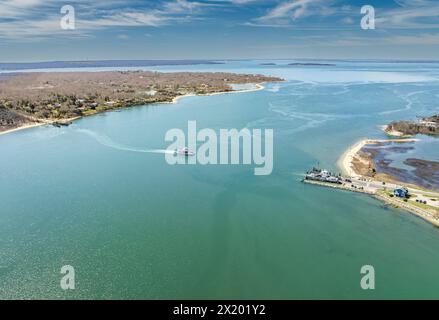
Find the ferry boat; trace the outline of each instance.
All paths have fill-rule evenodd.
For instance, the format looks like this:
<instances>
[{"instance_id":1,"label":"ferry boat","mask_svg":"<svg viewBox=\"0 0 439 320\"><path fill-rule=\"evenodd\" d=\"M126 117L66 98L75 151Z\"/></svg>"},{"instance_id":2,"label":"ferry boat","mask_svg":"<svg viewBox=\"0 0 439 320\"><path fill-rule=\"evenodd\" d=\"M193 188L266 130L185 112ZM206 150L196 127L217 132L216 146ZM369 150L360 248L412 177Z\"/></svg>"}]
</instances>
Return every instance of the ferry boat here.
<instances>
[{"instance_id":1,"label":"ferry boat","mask_svg":"<svg viewBox=\"0 0 439 320\"><path fill-rule=\"evenodd\" d=\"M188 150L190 149L187 148L181 148L183 149L175 150L174 154L176 155L180 155L188 157L195 156L195 153Z\"/></svg>"},{"instance_id":2,"label":"ferry boat","mask_svg":"<svg viewBox=\"0 0 439 320\"><path fill-rule=\"evenodd\" d=\"M336 176L326 170L322 170L314 168L313 169L313 170L307 173L305 177L305 180L309 180L323 182L338 184L343 184L342 179L340 176Z\"/></svg>"}]
</instances>

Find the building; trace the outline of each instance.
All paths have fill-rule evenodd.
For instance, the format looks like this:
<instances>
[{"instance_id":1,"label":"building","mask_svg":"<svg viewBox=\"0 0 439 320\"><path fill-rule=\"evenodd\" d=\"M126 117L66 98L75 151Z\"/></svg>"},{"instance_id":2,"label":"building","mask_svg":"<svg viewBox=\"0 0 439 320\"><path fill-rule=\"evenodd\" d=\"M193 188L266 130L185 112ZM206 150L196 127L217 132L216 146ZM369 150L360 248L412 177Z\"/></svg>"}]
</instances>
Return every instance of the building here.
<instances>
[{"instance_id":1,"label":"building","mask_svg":"<svg viewBox=\"0 0 439 320\"><path fill-rule=\"evenodd\" d=\"M426 121L422 120L421 122L420 120L420 124L426 127L431 128L436 128L437 124L436 122L430 121Z\"/></svg>"},{"instance_id":2,"label":"building","mask_svg":"<svg viewBox=\"0 0 439 320\"><path fill-rule=\"evenodd\" d=\"M409 193L409 192L407 188L401 187L402 188L398 188L394 190L394 195L397 197L406 199L407 197L408 199Z\"/></svg>"},{"instance_id":3,"label":"building","mask_svg":"<svg viewBox=\"0 0 439 320\"><path fill-rule=\"evenodd\" d=\"M115 101L107 101L109 102L105 102L105 105L109 107L113 107L117 104L116 103Z\"/></svg>"},{"instance_id":4,"label":"building","mask_svg":"<svg viewBox=\"0 0 439 320\"><path fill-rule=\"evenodd\" d=\"M92 109L96 109L98 107L98 103L92 103L88 104L88 108L89 107Z\"/></svg>"}]
</instances>

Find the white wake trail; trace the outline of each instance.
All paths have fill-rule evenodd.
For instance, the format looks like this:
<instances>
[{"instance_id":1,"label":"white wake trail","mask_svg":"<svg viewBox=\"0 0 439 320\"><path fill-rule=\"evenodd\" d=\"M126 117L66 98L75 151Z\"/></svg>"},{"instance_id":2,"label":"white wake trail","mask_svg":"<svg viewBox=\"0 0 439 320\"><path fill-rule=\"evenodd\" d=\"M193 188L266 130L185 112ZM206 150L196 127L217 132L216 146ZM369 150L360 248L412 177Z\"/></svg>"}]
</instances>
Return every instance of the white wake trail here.
<instances>
[{"instance_id":1,"label":"white wake trail","mask_svg":"<svg viewBox=\"0 0 439 320\"><path fill-rule=\"evenodd\" d=\"M142 149L134 147L123 145L114 141L109 137L105 135L99 134L93 131L85 129L75 129L79 132L87 135L91 137L100 144L113 149L121 151L141 153L145 153L166 154L173 153L173 151L161 149Z\"/></svg>"}]
</instances>

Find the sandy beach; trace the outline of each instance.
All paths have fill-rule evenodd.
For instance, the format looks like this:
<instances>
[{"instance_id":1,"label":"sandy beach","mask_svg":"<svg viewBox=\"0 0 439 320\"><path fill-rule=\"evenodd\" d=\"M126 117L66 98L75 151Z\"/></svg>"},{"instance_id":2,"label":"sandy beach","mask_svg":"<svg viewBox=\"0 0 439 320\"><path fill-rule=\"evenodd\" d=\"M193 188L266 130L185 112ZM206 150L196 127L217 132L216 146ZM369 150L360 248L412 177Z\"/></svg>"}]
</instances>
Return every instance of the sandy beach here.
<instances>
[{"instance_id":1,"label":"sandy beach","mask_svg":"<svg viewBox=\"0 0 439 320\"><path fill-rule=\"evenodd\" d=\"M72 122L82 118L83 117L76 117L67 119L47 120L39 120L39 122L32 122L22 126L12 129L0 132L0 135L4 135L15 132L19 131L33 128L43 126L52 125L55 123L59 122L63 123Z\"/></svg>"},{"instance_id":2,"label":"sandy beach","mask_svg":"<svg viewBox=\"0 0 439 320\"><path fill-rule=\"evenodd\" d=\"M42 126L51 125L56 122L72 122L82 118L83 117L77 117L68 119L48 120L38 120L41 122L34 122L12 129L4 131L0 131L0 135L4 135L15 132ZM246 93L258 91L265 89L265 87L261 84L255 84L255 88L247 89L243 90L239 90L220 92L213 93L200 95L198 94L188 94L179 96L174 98L171 103L178 103L179 100L186 97L201 96L210 96L228 94L242 93Z\"/></svg>"},{"instance_id":3,"label":"sandy beach","mask_svg":"<svg viewBox=\"0 0 439 320\"><path fill-rule=\"evenodd\" d=\"M23 126L8 130L0 132L0 135L4 135L15 132L23 130L37 127L47 125L47 123L31 123Z\"/></svg>"},{"instance_id":4,"label":"sandy beach","mask_svg":"<svg viewBox=\"0 0 439 320\"><path fill-rule=\"evenodd\" d=\"M344 152L344 153L338 162L338 165L344 174L350 177L352 177L359 178L360 176L355 171L352 166L352 163L357 153L366 145L367 145L370 140L366 139L364 139L359 141L354 145Z\"/></svg>"},{"instance_id":5,"label":"sandy beach","mask_svg":"<svg viewBox=\"0 0 439 320\"><path fill-rule=\"evenodd\" d=\"M366 139L362 139L345 151L344 153L338 162L338 167L342 170L343 174L353 178L361 178L361 175L357 174L353 168L352 164L356 156L366 145L373 144L394 142L399 143L403 143L416 142L420 140L416 139L396 139L380 140Z\"/></svg>"},{"instance_id":6,"label":"sandy beach","mask_svg":"<svg viewBox=\"0 0 439 320\"><path fill-rule=\"evenodd\" d=\"M343 184L342 186L336 185L331 185L317 182L316 184L320 184L341 189L369 194L395 207L404 209L433 224L439 227L439 220L438 209L433 209L438 207L436 202L432 203L430 201L431 208L427 209L416 206L416 201L404 201L396 197L391 197L383 191L383 186L382 181L376 180L370 177L363 176L355 171L352 162L356 159L362 160L357 155L366 145L391 142L402 143L415 142L419 139L394 139L382 140L362 139L346 150L338 162L338 165L345 175L351 178L353 183ZM395 181L392 183L386 182L385 187L392 190L402 185L406 185L411 195L418 199L426 200L439 197L438 192L428 191L421 188L415 185L409 185ZM424 196L428 192L429 196Z\"/></svg>"},{"instance_id":7,"label":"sandy beach","mask_svg":"<svg viewBox=\"0 0 439 320\"><path fill-rule=\"evenodd\" d=\"M388 136L393 137L400 137L398 138L407 137L411 137L409 136L404 134L404 133L394 130L389 129L389 126L387 125L385 125L380 127L382 131L388 135Z\"/></svg>"},{"instance_id":8,"label":"sandy beach","mask_svg":"<svg viewBox=\"0 0 439 320\"><path fill-rule=\"evenodd\" d=\"M205 94L192 94L194 93L179 96L174 98L172 102L172 103L176 103L181 99L186 97L203 96L211 96L228 94L245 93L260 91L265 89L265 87L261 84L256 84L254 88L242 90L227 91Z\"/></svg>"}]
</instances>

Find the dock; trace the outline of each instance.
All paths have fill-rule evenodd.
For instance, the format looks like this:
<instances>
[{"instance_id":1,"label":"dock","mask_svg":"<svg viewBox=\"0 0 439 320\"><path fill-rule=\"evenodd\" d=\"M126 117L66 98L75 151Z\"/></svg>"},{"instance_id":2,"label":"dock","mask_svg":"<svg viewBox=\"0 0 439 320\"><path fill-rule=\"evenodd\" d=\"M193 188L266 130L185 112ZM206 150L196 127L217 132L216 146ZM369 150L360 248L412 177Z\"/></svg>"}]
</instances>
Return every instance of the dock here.
<instances>
[{"instance_id":1,"label":"dock","mask_svg":"<svg viewBox=\"0 0 439 320\"><path fill-rule=\"evenodd\" d=\"M371 191L369 191L365 189L358 188L348 184L338 184L326 182L309 180L303 179L305 180L302 180L303 183L313 185L330 188L348 191L372 195L375 195L375 193Z\"/></svg>"},{"instance_id":2,"label":"dock","mask_svg":"<svg viewBox=\"0 0 439 320\"><path fill-rule=\"evenodd\" d=\"M436 198L434 206L429 206L421 207L413 200L422 197L427 191L410 188L410 197L403 199L396 196L388 191L400 189L401 187L395 184L385 183L364 178L365 177L348 179L337 175L337 181L333 175L325 176L328 171L312 169L311 173L307 173L302 182L306 184L358 193L366 194L384 202L396 208L400 208L413 214L432 224L437 227L439 227L439 209L437 201L439 200L439 194L435 192L428 192L431 194L431 198ZM323 180L319 172L323 172ZM324 177L331 177L331 179L327 179ZM412 196L414 199L410 199Z\"/></svg>"},{"instance_id":3,"label":"dock","mask_svg":"<svg viewBox=\"0 0 439 320\"><path fill-rule=\"evenodd\" d=\"M53 126L58 128L63 127L67 127L74 123L71 121L56 121L52 123Z\"/></svg>"}]
</instances>

